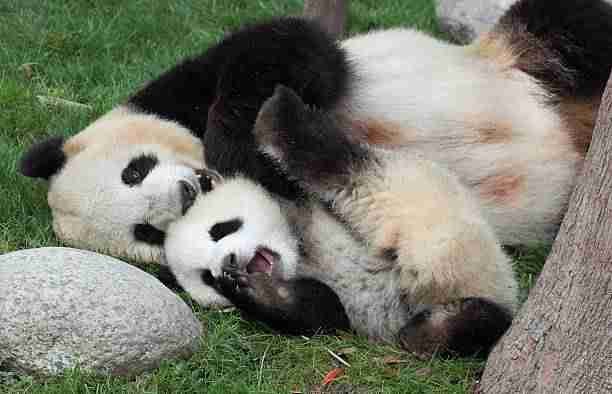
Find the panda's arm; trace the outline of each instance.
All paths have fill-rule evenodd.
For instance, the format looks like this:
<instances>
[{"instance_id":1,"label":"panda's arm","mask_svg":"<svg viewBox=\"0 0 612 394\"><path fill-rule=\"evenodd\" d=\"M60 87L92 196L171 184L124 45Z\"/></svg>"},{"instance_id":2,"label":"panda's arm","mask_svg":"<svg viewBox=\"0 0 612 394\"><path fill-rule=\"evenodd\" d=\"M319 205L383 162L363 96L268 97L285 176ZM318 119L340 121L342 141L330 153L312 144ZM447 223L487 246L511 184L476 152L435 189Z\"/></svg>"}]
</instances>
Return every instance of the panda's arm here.
<instances>
[{"instance_id":1,"label":"panda's arm","mask_svg":"<svg viewBox=\"0 0 612 394\"><path fill-rule=\"evenodd\" d=\"M347 94L351 71L345 53L316 23L300 18L283 17L256 24L248 25L230 34L200 55L184 61L151 82L129 99L128 104L136 109L176 121L189 129L204 142L206 164L224 175L239 173L252 177L274 192L286 197L295 197L298 193L296 186L279 175L272 163L256 150L251 132L258 111L262 104L272 93L277 84L283 84L295 90L307 104L330 110Z\"/></svg>"},{"instance_id":2,"label":"panda's arm","mask_svg":"<svg viewBox=\"0 0 612 394\"><path fill-rule=\"evenodd\" d=\"M338 297L328 286L314 279L300 278L286 281L263 273L249 273L232 270L226 270L223 276L217 279L208 278L216 289L250 319L259 321L281 333L293 335L311 335L332 332L336 330L349 330L350 326L349 320L343 307Z\"/></svg>"}]
</instances>

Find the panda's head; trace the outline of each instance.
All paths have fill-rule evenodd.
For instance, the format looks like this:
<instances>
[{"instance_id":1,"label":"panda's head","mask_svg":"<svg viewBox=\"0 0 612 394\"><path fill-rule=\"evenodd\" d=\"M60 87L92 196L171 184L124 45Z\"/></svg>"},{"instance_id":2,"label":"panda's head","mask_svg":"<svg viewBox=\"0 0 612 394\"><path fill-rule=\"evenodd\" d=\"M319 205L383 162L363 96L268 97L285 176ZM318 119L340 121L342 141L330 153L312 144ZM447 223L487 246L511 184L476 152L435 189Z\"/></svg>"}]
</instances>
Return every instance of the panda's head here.
<instances>
[{"instance_id":1,"label":"panda's head","mask_svg":"<svg viewBox=\"0 0 612 394\"><path fill-rule=\"evenodd\" d=\"M21 158L20 169L25 176L49 180L48 202L53 216L53 227L59 239L67 244L140 261L161 262L165 232L169 223L183 214L201 190L210 188L211 179L207 176L201 177L200 170L204 168L203 148L200 141L179 125L152 115L140 114L127 107L121 106L104 115L78 134L66 140L60 137L50 138L31 147Z\"/></svg>"},{"instance_id":2,"label":"panda's head","mask_svg":"<svg viewBox=\"0 0 612 394\"><path fill-rule=\"evenodd\" d=\"M216 184L212 191L200 194L193 205L184 216L169 225L165 246L165 256L169 267L180 285L201 305L207 307L218 307L228 305L228 301L217 293L209 284L208 278L222 276L222 265L230 256L244 269L250 272L257 271L287 279L295 276L299 253L298 241L287 214L287 209L295 204L271 195L259 185L242 177L235 177Z\"/></svg>"}]
</instances>

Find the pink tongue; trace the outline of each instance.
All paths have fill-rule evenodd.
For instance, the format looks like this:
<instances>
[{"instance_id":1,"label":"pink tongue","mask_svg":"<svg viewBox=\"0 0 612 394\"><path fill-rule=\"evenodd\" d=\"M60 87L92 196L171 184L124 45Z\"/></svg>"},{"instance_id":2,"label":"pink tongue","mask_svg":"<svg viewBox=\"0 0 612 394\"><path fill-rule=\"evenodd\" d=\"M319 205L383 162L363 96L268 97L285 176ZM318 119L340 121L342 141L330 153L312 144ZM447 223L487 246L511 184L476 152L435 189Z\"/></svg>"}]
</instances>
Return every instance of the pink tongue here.
<instances>
[{"instance_id":1,"label":"pink tongue","mask_svg":"<svg viewBox=\"0 0 612 394\"><path fill-rule=\"evenodd\" d=\"M272 268L270 262L258 251L253 258L248 264L246 268L248 273L260 272L268 274L270 273Z\"/></svg>"}]
</instances>

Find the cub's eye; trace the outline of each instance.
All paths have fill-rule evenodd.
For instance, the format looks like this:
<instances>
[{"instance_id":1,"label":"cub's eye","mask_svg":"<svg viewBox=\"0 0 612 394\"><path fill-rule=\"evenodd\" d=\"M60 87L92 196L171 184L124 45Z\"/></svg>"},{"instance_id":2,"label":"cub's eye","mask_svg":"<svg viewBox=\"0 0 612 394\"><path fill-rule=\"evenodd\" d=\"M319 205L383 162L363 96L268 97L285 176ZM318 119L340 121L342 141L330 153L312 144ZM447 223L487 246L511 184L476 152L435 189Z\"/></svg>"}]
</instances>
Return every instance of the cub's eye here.
<instances>
[{"instance_id":1,"label":"cub's eye","mask_svg":"<svg viewBox=\"0 0 612 394\"><path fill-rule=\"evenodd\" d=\"M134 185L140 183L142 180L142 175L137 169L128 167L126 168L125 168L122 174L122 181L127 185Z\"/></svg>"},{"instance_id":2,"label":"cub's eye","mask_svg":"<svg viewBox=\"0 0 612 394\"><path fill-rule=\"evenodd\" d=\"M124 169L121 176L123 183L129 186L134 186L140 184L158 163L157 157L150 155L145 155L143 154L131 160L129 163Z\"/></svg>"},{"instance_id":3,"label":"cub's eye","mask_svg":"<svg viewBox=\"0 0 612 394\"><path fill-rule=\"evenodd\" d=\"M215 171L210 169L200 169L195 171L198 178L201 189L203 193L210 192L216 185L222 181L221 175Z\"/></svg>"},{"instance_id":4,"label":"cub's eye","mask_svg":"<svg viewBox=\"0 0 612 394\"><path fill-rule=\"evenodd\" d=\"M207 175L204 175L200 176L199 181L201 188L202 192L206 193L207 192L211 191L213 188L213 181L211 177Z\"/></svg>"}]
</instances>

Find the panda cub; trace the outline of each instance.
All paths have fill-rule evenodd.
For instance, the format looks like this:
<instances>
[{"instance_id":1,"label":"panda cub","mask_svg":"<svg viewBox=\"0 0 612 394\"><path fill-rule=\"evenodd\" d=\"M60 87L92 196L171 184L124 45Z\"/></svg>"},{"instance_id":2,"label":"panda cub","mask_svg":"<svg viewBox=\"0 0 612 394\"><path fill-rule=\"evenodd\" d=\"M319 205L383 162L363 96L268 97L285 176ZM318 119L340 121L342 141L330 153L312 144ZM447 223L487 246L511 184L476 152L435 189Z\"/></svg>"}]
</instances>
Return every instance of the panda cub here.
<instances>
[{"instance_id":1,"label":"panda cub","mask_svg":"<svg viewBox=\"0 0 612 394\"><path fill-rule=\"evenodd\" d=\"M286 174L308 192L309 197L297 202L274 197L248 178L238 176L226 179L210 191L199 196L183 218L170 224L165 247L168 263L178 280L196 300L207 304L212 292L216 292L250 315L283 332L298 334L312 334L320 330L351 329L372 339L400 344L403 348L418 353L449 352L470 356L489 348L508 326L517 305L517 285L509 259L504 255L492 229L484 219L477 200L458 178L445 168L409 150L381 148L361 143L342 119L333 114L308 108L293 90L279 86L272 97L264 103L255 123L254 134L259 150L274 160Z\"/></svg>"}]
</instances>

